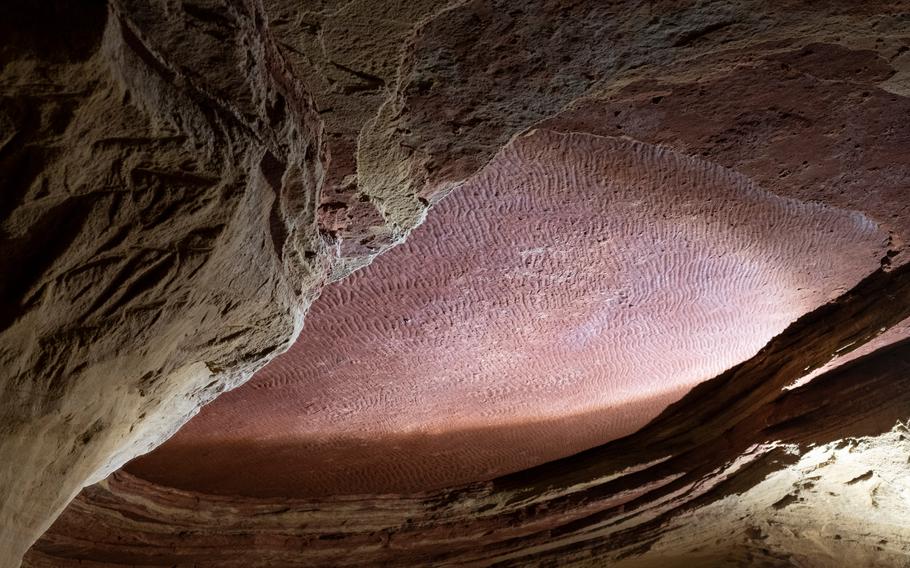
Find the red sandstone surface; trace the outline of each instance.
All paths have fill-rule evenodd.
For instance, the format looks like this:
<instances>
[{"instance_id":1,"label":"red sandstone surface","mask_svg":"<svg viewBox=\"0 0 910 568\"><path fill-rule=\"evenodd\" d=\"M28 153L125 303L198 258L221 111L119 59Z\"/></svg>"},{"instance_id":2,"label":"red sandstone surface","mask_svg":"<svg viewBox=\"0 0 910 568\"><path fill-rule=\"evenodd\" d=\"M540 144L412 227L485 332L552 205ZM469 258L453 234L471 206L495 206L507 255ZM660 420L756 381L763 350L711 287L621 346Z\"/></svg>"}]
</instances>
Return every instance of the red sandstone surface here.
<instances>
[{"instance_id":1,"label":"red sandstone surface","mask_svg":"<svg viewBox=\"0 0 910 568\"><path fill-rule=\"evenodd\" d=\"M407 242L346 280L327 289L311 310L300 340L247 384L212 403L165 445L128 466L129 472L162 484L209 493L301 497L340 494L422 491L492 477L565 456L634 432L695 385L748 358L796 318L839 295L880 265L889 235L862 214L774 195L734 171L664 148L617 138L537 130L518 138L477 175L442 202Z\"/></svg>"},{"instance_id":2,"label":"red sandstone surface","mask_svg":"<svg viewBox=\"0 0 910 568\"><path fill-rule=\"evenodd\" d=\"M0 252L0 568L26 568L410 566L898 566L910 559L910 427L906 423L910 392L910 12L907 0L802 2L483 0L336 1L114 0L87 3L50 1L0 3ZM297 347L249 384L217 402L159 452L121 470L122 465L166 441L207 403L240 385L295 342L311 304L324 290L402 242L430 214L406 247L323 294Z\"/></svg>"}]
</instances>

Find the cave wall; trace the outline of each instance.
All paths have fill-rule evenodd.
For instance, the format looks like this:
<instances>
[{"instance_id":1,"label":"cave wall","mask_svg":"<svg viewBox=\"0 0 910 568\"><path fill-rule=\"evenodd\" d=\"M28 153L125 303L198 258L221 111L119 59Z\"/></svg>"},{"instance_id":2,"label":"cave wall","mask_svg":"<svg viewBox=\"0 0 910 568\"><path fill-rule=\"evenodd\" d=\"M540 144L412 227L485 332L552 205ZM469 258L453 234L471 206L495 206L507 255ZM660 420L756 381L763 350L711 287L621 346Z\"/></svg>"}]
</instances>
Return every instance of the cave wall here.
<instances>
[{"instance_id":1,"label":"cave wall","mask_svg":"<svg viewBox=\"0 0 910 568\"><path fill-rule=\"evenodd\" d=\"M862 345L910 314L910 267L877 272L837 300L801 318L749 360L699 386L638 433L586 452L488 482L423 494L358 496L317 499L263 499L207 495L160 486L121 472L83 492L27 557L27 565L44 568L75 560L90 560L100 567L194 564L201 566L403 566L464 564L482 566L638 566L733 565L834 567L846 558L860 565L892 565L904 562L908 554L904 468L908 457L906 416L909 406L910 344L906 340L822 375L802 387L784 392L783 387L826 361L844 345Z\"/></svg>"},{"instance_id":2,"label":"cave wall","mask_svg":"<svg viewBox=\"0 0 910 568\"><path fill-rule=\"evenodd\" d=\"M243 75L204 65L204 57L216 47L216 38L193 31L183 17L160 18L132 5L37 3L3 8L2 120L4 131L0 168L3 172L3 296L0 449L2 564L12 566L82 486L102 479L131 457L165 440L201 404L242 381L273 355L284 349L299 330L304 309L326 276L330 259L314 228L314 205L327 156L320 145L321 126L299 83L274 59L274 45L256 29L256 14L239 10L231 11L233 58L221 64L246 69ZM144 17L155 21L155 29L143 27Z\"/></svg>"},{"instance_id":3,"label":"cave wall","mask_svg":"<svg viewBox=\"0 0 910 568\"><path fill-rule=\"evenodd\" d=\"M619 138L536 129L514 139L480 171L439 204L406 242L350 277L327 288L310 310L300 339L249 382L215 400L165 444L128 465L129 473L163 485L210 494L280 497L419 492L493 478L594 447L636 431L695 386L752 355L799 316L828 302L880 267L891 243L888 231L862 213L772 194L734 171L672 150Z\"/></svg>"},{"instance_id":4,"label":"cave wall","mask_svg":"<svg viewBox=\"0 0 910 568\"><path fill-rule=\"evenodd\" d=\"M475 10L458 3L389 6L403 17L394 34L363 22L374 11L370 3L314 5L311 11L283 2L91 2L82 7L53 1L3 6L2 90L3 260L2 375L2 560L11 566L81 487L101 479L129 459L163 441L207 400L242 382L295 338L306 308L324 282L339 278L405 237L430 204L497 151L502 140L564 106L594 81L587 70L601 54L587 49L562 77L562 87L540 96L516 85L508 74L477 82L474 71L457 63L457 50L480 29L487 44L508 40L534 49L538 55L574 58L575 50L557 32L550 43L536 42L535 34L560 7L544 3L517 32L475 26ZM457 126L458 115L437 121L440 107L459 115L481 105L491 91L502 91L497 113L470 135ZM443 81L464 85L462 95L424 96ZM332 49L311 37L324 26L338 37ZM517 88L532 105L510 101ZM515 71L528 71L528 62L518 61Z\"/></svg>"},{"instance_id":5,"label":"cave wall","mask_svg":"<svg viewBox=\"0 0 910 568\"><path fill-rule=\"evenodd\" d=\"M0 7L0 173L0 265L0 564L13 567L77 492L163 441L207 401L242 382L294 341L306 310L326 282L338 279L404 239L432 206L490 160L512 137L538 123L557 131L616 136L695 155L745 175L770 192L863 212L891 234L878 271L831 307L863 305L866 311L833 317L827 312L801 333L818 341L817 350L793 358L802 368L825 365L844 343L860 348L889 328L906 324L907 161L908 27L906 2L787 2L631 3L531 1L511 2L390 3L380 25L372 2L316 3L303 9L290 1L94 2L79 5L50 1ZM551 505L503 505L509 514L494 521L531 528L510 535L509 551L540 543L540 558L554 554L562 533L586 554L614 554L594 547L605 535L576 525L525 539L547 506L576 518L591 497L545 467L488 487L493 502L507 504L512 490L537 495L543 486L559 487ZM619 466L597 451L564 467L586 483L616 467L640 467L684 446L716 470L719 458L694 439L707 428L733 427L729 410L694 428L705 408L731 398L721 391L696 390L666 419L636 435L650 447L645 456L631 451ZM736 411L766 408L801 372L760 367L776 380L721 380L737 386ZM416 505L431 512L425 530L453 512L438 495ZM472 488L454 500L479 519L489 503L467 500ZM396 517L370 532L370 543L408 524ZM42 547L43 556L86 557L81 547ZM647 488L664 474L648 466L646 477L625 478ZM680 465L666 473L690 481L705 474ZM343 518L334 505L324 506L327 517ZM871 300L886 297L887 314ZM495 558L511 559L496 543ZM85 495L104 495L103 484Z\"/></svg>"}]
</instances>

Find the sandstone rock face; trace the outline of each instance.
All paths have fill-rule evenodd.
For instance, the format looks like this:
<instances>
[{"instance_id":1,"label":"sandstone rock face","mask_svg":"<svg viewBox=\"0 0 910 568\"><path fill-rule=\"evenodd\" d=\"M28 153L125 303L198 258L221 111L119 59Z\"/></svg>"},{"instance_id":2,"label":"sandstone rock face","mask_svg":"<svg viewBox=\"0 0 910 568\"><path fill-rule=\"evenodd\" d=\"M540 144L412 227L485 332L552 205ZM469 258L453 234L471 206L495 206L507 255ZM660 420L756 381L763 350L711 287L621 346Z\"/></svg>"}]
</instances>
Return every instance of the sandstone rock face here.
<instances>
[{"instance_id":1,"label":"sandstone rock face","mask_svg":"<svg viewBox=\"0 0 910 568\"><path fill-rule=\"evenodd\" d=\"M636 431L691 388L754 354L793 320L832 299L879 267L888 247L888 234L863 215L770 194L743 176L700 159L623 139L537 130L515 140L482 171L444 201L410 240L357 274L325 291L310 313L300 341L246 385L219 398L167 444L129 467L130 473L166 485L208 493L277 497L422 491L490 478L572 454Z\"/></svg>"},{"instance_id":2,"label":"sandstone rock face","mask_svg":"<svg viewBox=\"0 0 910 568\"><path fill-rule=\"evenodd\" d=\"M315 202L326 157L320 146L320 124L301 86L275 56L270 39L257 31L256 11L233 10L221 16L229 35L220 38L192 30L189 14L161 14L153 7L121 3L84 7L59 3L37 3L33 8L5 6L2 88L3 256L0 404L0 564L13 565L75 493L166 438L204 402L242 381L292 340L301 325L303 311L325 277L331 260L315 229ZM205 62L224 41L231 47L215 68Z\"/></svg>"},{"instance_id":3,"label":"sandstone rock face","mask_svg":"<svg viewBox=\"0 0 910 568\"><path fill-rule=\"evenodd\" d=\"M556 5L544 5L513 33L488 25L481 34L487 43L507 40L517 50L533 47L537 56L518 63L517 71L539 64L542 55L566 59L559 87L542 96L520 87L523 100L534 99L533 109L513 98L516 88L512 73L472 83L473 69L458 64L460 41L476 39L475 8L434 3L389 7L400 18L393 31L366 24L374 9L369 3L315 6L309 12L292 3L173 2L93 2L84 10L48 0L31 7L5 6L2 85L3 259L2 376L2 560L11 565L77 491L167 437L205 401L242 381L296 337L306 306L324 282L342 276L406 236L430 203L495 153L516 132L556 112L593 83L588 68L603 53L579 50L556 33L550 42L539 42L535 30L551 25ZM490 123L468 135L455 122L494 92L502 92ZM472 84L455 100L433 87L441 79ZM438 121L440 106L458 115Z\"/></svg>"},{"instance_id":4,"label":"sandstone rock face","mask_svg":"<svg viewBox=\"0 0 910 568\"><path fill-rule=\"evenodd\" d=\"M27 557L28 566L667 565L670 561L829 565L842 557L858 564L897 563L908 556L895 478L905 450L910 24L906 2L312 2L202 0L55 2L0 7L0 566L12 566L85 485L87 488ZM288 355L291 366L262 375L266 389L245 391L272 405L283 391L316 399L327 412L305 414L312 441L348 436L353 429L372 436L416 426L451 431L478 424L516 426L539 456L478 462L492 473L466 470L442 479L419 469L412 485L329 480L311 493L291 477L273 476L274 490L258 497L204 495L187 475L168 480L193 492L149 483L122 471L104 479L131 458L161 443L212 397L240 384L285 349L302 329L305 311L324 285L347 275L399 242L447 195L421 243L350 281L350 299L377 296L425 282L441 294L419 291L387 312L355 312L342 287L331 290L302 347L329 353L350 344L359 363L332 363L335 375L318 377L305 350ZM599 415L569 448L529 419L585 410L593 392L607 402L647 402L624 413ZM630 437L488 482L414 495L286 499L286 495L421 488L475 480L535 464L632 432ZM437 303L421 317L454 318L422 333L419 343L401 321L385 321L432 297ZM218 406L183 441L217 448ZM292 409L241 430L246 438L291 429ZM813 549L782 524L812 523L822 513L838 523L800 533L830 542ZM496 341L527 358L527 388L516 388L521 371L496 358ZM479 362L490 374L447 388L429 380L434 364L447 363L440 376L471 376ZM374 401L358 423L338 419L346 400ZM459 302L459 266L484 284ZM413 254L432 268L420 279L397 270ZM480 320L519 297L524 307L493 323ZM398 351L357 343L355 333L399 342ZM481 324L490 341L472 344L462 325ZM224 403L226 417L243 416L242 391ZM880 522L855 513L866 498L883 513ZM669 353L651 329L667 333L686 349ZM389 409L412 404L398 421L378 421ZM255 494L250 484L220 487L220 492ZM351 377L377 373L377 390ZM540 234L552 255L535 254ZM579 388L559 382L571 370ZM619 308L596 294L623 299ZM581 348L575 363L565 346Z\"/></svg>"},{"instance_id":5,"label":"sandstone rock face","mask_svg":"<svg viewBox=\"0 0 910 568\"><path fill-rule=\"evenodd\" d=\"M464 564L486 566L570 565L673 566L692 565L836 566L845 557L864 565L899 565L907 556L905 477L900 474L907 460L905 416L908 402L908 345L905 341L782 394L782 387L823 362L841 345L866 341L910 313L910 270L905 266L891 273L877 272L836 301L799 320L748 361L699 386L639 432L596 449L486 483L419 495L296 500L206 496L151 484L121 472L84 492L29 555L28 566L58 566L67 559L92 559L99 566L195 564L199 566L404 566ZM884 293L892 299L886 307L876 300Z\"/></svg>"}]
</instances>

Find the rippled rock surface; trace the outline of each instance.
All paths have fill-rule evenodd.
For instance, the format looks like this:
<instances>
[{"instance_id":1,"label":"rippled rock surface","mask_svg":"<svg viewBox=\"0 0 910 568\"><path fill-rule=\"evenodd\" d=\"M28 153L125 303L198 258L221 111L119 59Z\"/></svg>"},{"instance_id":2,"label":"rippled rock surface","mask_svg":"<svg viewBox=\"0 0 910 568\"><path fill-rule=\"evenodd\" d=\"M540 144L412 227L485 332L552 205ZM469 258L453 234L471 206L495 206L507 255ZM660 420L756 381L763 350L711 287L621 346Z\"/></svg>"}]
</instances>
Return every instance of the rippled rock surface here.
<instances>
[{"instance_id":1,"label":"rippled rock surface","mask_svg":"<svg viewBox=\"0 0 910 568\"><path fill-rule=\"evenodd\" d=\"M95 566L529 565L729 563L826 565L902 563L908 554L899 470L904 454L909 297L906 246L910 229L910 6L905 2L610 2L514 1L318 2L190 0L46 2L0 6L0 530L0 566L42 566ZM156 453L119 468L167 440L204 405L234 387Z\"/></svg>"}]
</instances>

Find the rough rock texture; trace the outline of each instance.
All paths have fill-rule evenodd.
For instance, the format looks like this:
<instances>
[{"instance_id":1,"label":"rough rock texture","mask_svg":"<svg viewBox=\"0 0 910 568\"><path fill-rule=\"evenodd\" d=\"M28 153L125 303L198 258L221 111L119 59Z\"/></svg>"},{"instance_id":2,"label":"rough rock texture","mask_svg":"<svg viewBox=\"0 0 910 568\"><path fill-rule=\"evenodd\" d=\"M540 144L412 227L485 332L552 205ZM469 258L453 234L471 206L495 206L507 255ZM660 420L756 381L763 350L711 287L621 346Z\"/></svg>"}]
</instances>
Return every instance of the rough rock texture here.
<instances>
[{"instance_id":1,"label":"rough rock texture","mask_svg":"<svg viewBox=\"0 0 910 568\"><path fill-rule=\"evenodd\" d=\"M296 337L306 306L326 280L336 278L400 239L421 219L430 197L453 183L470 168L430 171L438 152L458 152L475 165L499 150L495 143L474 143L439 125L430 100L408 109L410 83L399 82L382 89L382 109L396 108L394 115L371 118L362 143L356 135L334 154L321 143L323 121L310 93L313 75L288 58L294 49L281 34L281 13L292 5L222 2L89 2L85 7L50 1L2 7L2 49L0 158L4 187L2 206L3 271L0 352L2 364L0 416L0 563L12 565L78 491L166 438L204 402L242 381ZM354 215L347 231L384 236L366 251L345 249L325 219L321 188L326 166L333 160L355 164L360 202L373 200L379 213L364 218ZM534 112L504 112L498 125L483 132L497 141L558 110L591 81L581 78L540 103ZM404 156L397 129L412 128L411 140L424 149ZM417 73L422 60L404 60L394 68ZM363 117L345 121L354 133L367 119ZM307 43L306 28L295 27L297 40Z\"/></svg>"},{"instance_id":2,"label":"rough rock texture","mask_svg":"<svg viewBox=\"0 0 910 568\"><path fill-rule=\"evenodd\" d=\"M127 460L164 440L205 401L242 381L293 338L302 321L302 311L327 272L327 256L314 228L314 202L325 157L319 146L319 121L299 85L274 56L269 39L259 32L256 12L236 9L222 15L231 32L221 40L190 30L194 19L185 13L160 18L148 7L93 2L86 5L45 3L3 8L2 92L0 166L2 173L2 311L0 325L0 565L12 566L81 487L104 478ZM216 67L206 66L204 59L225 40L231 48Z\"/></svg>"},{"instance_id":3,"label":"rough rock texture","mask_svg":"<svg viewBox=\"0 0 910 568\"><path fill-rule=\"evenodd\" d=\"M698 387L638 433L581 454L489 482L425 495L357 497L316 500L219 498L165 488L119 473L83 493L30 555L28 566L59 566L62 559L92 559L98 566L194 564L198 566L251 566L474 565L481 566L590 565L651 566L684 565L832 566L847 557L862 565L895 565L907 560L906 488L907 430L902 422L910 403L910 346L906 341L840 368L796 389L784 392L783 387L827 360L842 344L862 344L910 314L910 266L891 272L878 271L840 299L800 319L754 357Z\"/></svg>"},{"instance_id":4,"label":"rough rock texture","mask_svg":"<svg viewBox=\"0 0 910 568\"><path fill-rule=\"evenodd\" d=\"M305 7L284 0L94 1L77 4L46 1L0 7L0 180L0 264L0 565L12 566L77 491L159 442L217 393L238 384L290 343L302 325L303 312L324 282L339 278L406 236L426 211L532 124L588 141L591 134L678 158L683 171L725 172L778 198L870 220L852 255L865 259L891 234L877 269L851 291L797 321L753 357L699 386L639 432L594 450L480 485L411 497L366 497L315 501L219 499L157 487L122 473L88 489L33 552L28 564L255 565L599 564L618 559L648 563L699 558L824 565L833 555L868 564L906 559L897 491L865 484L889 477L904 452L895 422L906 416L905 343L820 375L801 387L784 390L831 360L866 345L869 351L902 338L910 310L907 255L910 26L908 2L709 2L491 1L427 3L324 2ZM862 463L880 464L868 478L835 454L826 483L847 479L846 500L889 498L886 520L843 521L839 543L806 558L793 530L770 523L815 522L833 488L810 479L820 452L846 452L852 436ZM731 522L735 539L682 514ZM849 263L842 287L851 287L867 265ZM780 507L769 513L762 504L781 494ZM726 497L744 495L741 508Z\"/></svg>"},{"instance_id":5,"label":"rough rock texture","mask_svg":"<svg viewBox=\"0 0 910 568\"><path fill-rule=\"evenodd\" d=\"M888 234L863 215L773 195L741 175L701 159L623 139L536 130L517 139L476 176L441 203L409 241L360 272L327 290L315 305L295 346L244 386L220 397L161 448L128 467L131 473L162 484L201 492L271 497L421 491L490 478L563 457L636 431L693 386L748 358L795 319L834 298L878 267L888 248Z\"/></svg>"}]
</instances>

